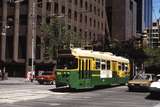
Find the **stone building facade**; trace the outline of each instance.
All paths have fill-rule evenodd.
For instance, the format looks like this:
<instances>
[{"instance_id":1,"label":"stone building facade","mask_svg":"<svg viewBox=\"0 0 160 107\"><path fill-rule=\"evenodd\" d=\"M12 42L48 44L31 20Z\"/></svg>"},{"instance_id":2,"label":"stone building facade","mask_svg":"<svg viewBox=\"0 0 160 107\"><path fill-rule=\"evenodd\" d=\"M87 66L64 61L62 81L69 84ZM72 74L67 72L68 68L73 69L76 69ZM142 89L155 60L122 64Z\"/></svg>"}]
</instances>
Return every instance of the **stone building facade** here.
<instances>
[{"instance_id":1,"label":"stone building facade","mask_svg":"<svg viewBox=\"0 0 160 107\"><path fill-rule=\"evenodd\" d=\"M41 42L42 38L39 36L41 35L40 26L43 23L49 23L51 18L55 15L62 16L62 20L64 20L66 25L68 29L72 29L76 32L80 33L82 37L86 40L94 41L103 40L105 37L105 32L107 27L107 21L105 9L105 4L106 6L105 0L0 0L0 30L1 34L0 39L0 61L1 65L6 67L6 71L8 71L10 76L24 76L27 71L31 70L31 66L30 61L32 58L32 45L33 47L32 41L34 37L35 51L35 61L38 65L38 63L45 63L43 56L43 52L41 48L39 48L37 44Z\"/></svg>"}]
</instances>

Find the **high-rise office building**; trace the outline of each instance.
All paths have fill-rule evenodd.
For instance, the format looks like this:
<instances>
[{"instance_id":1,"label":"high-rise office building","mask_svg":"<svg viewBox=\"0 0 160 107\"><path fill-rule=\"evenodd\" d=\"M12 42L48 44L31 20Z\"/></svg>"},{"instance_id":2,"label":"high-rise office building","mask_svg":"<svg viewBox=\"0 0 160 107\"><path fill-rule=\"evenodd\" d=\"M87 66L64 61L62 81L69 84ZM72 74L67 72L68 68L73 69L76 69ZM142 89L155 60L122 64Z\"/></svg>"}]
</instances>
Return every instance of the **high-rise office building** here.
<instances>
[{"instance_id":1,"label":"high-rise office building","mask_svg":"<svg viewBox=\"0 0 160 107\"><path fill-rule=\"evenodd\" d=\"M145 30L143 29L150 28L152 27L152 0L135 0L137 3L137 32L139 33L141 33Z\"/></svg>"},{"instance_id":2,"label":"high-rise office building","mask_svg":"<svg viewBox=\"0 0 160 107\"><path fill-rule=\"evenodd\" d=\"M112 40L114 40L125 41L130 39L136 36L136 4L135 0L106 0L106 9L108 21L109 27L110 32Z\"/></svg>"},{"instance_id":3,"label":"high-rise office building","mask_svg":"<svg viewBox=\"0 0 160 107\"><path fill-rule=\"evenodd\" d=\"M147 28L151 28L152 26L152 15L153 1L151 0L144 0L144 27Z\"/></svg>"}]
</instances>

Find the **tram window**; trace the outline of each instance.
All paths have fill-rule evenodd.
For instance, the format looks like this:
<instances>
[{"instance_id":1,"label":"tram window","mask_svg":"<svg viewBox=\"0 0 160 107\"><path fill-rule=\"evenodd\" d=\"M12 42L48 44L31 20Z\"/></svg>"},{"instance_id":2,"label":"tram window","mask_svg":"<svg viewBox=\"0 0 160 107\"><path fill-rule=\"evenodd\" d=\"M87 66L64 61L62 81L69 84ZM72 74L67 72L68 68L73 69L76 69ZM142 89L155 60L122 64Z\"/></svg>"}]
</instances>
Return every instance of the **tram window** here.
<instances>
[{"instance_id":1,"label":"tram window","mask_svg":"<svg viewBox=\"0 0 160 107\"><path fill-rule=\"evenodd\" d=\"M85 63L83 59L82 62L82 78L84 78L84 72L85 74L84 69L84 65Z\"/></svg>"},{"instance_id":2,"label":"tram window","mask_svg":"<svg viewBox=\"0 0 160 107\"><path fill-rule=\"evenodd\" d=\"M89 72L91 68L90 62L91 64L91 61L89 60Z\"/></svg>"},{"instance_id":3,"label":"tram window","mask_svg":"<svg viewBox=\"0 0 160 107\"><path fill-rule=\"evenodd\" d=\"M81 60L79 58L79 72L81 69Z\"/></svg>"},{"instance_id":4,"label":"tram window","mask_svg":"<svg viewBox=\"0 0 160 107\"><path fill-rule=\"evenodd\" d=\"M100 69L100 60L96 60L96 69Z\"/></svg>"},{"instance_id":5,"label":"tram window","mask_svg":"<svg viewBox=\"0 0 160 107\"><path fill-rule=\"evenodd\" d=\"M84 70L88 70L88 60L86 60L86 69Z\"/></svg>"},{"instance_id":6,"label":"tram window","mask_svg":"<svg viewBox=\"0 0 160 107\"><path fill-rule=\"evenodd\" d=\"M105 60L100 61L103 62L105 62Z\"/></svg>"},{"instance_id":7,"label":"tram window","mask_svg":"<svg viewBox=\"0 0 160 107\"><path fill-rule=\"evenodd\" d=\"M105 64L101 64L101 70L105 70Z\"/></svg>"},{"instance_id":8,"label":"tram window","mask_svg":"<svg viewBox=\"0 0 160 107\"><path fill-rule=\"evenodd\" d=\"M121 70L121 63L118 64L118 69Z\"/></svg>"},{"instance_id":9,"label":"tram window","mask_svg":"<svg viewBox=\"0 0 160 107\"><path fill-rule=\"evenodd\" d=\"M128 67L127 68L126 66L125 71L128 71Z\"/></svg>"},{"instance_id":10,"label":"tram window","mask_svg":"<svg viewBox=\"0 0 160 107\"><path fill-rule=\"evenodd\" d=\"M125 71L128 71L128 64L125 64Z\"/></svg>"},{"instance_id":11,"label":"tram window","mask_svg":"<svg viewBox=\"0 0 160 107\"><path fill-rule=\"evenodd\" d=\"M126 64L122 63L122 71L126 70L125 69L125 65Z\"/></svg>"},{"instance_id":12,"label":"tram window","mask_svg":"<svg viewBox=\"0 0 160 107\"><path fill-rule=\"evenodd\" d=\"M110 68L110 61L107 61L107 70L110 70L111 66Z\"/></svg>"},{"instance_id":13,"label":"tram window","mask_svg":"<svg viewBox=\"0 0 160 107\"><path fill-rule=\"evenodd\" d=\"M73 57L62 56L58 58L57 63L57 68L60 69L74 69L78 68L78 59L74 57Z\"/></svg>"}]
</instances>

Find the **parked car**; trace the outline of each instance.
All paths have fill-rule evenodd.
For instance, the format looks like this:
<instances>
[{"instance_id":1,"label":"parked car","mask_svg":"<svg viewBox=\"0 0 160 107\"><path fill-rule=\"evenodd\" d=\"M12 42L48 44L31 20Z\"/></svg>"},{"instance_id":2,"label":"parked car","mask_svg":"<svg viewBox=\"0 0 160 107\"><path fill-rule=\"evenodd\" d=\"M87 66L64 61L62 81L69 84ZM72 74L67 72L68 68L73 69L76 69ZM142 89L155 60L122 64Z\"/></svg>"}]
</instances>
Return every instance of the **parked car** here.
<instances>
[{"instance_id":1,"label":"parked car","mask_svg":"<svg viewBox=\"0 0 160 107\"><path fill-rule=\"evenodd\" d=\"M158 75L157 76L157 81L151 83L150 87L149 88L149 92L150 90L151 94L160 94L160 74Z\"/></svg>"},{"instance_id":2,"label":"parked car","mask_svg":"<svg viewBox=\"0 0 160 107\"><path fill-rule=\"evenodd\" d=\"M47 71L49 72L45 71L40 74L41 75L36 76L36 80L37 80L39 84L54 84L56 78L54 72L49 71L51 72Z\"/></svg>"},{"instance_id":3,"label":"parked car","mask_svg":"<svg viewBox=\"0 0 160 107\"><path fill-rule=\"evenodd\" d=\"M132 80L128 81L128 89L129 91L138 90L148 90L151 83L155 78L155 75L153 74L144 74L136 77Z\"/></svg>"}]
</instances>

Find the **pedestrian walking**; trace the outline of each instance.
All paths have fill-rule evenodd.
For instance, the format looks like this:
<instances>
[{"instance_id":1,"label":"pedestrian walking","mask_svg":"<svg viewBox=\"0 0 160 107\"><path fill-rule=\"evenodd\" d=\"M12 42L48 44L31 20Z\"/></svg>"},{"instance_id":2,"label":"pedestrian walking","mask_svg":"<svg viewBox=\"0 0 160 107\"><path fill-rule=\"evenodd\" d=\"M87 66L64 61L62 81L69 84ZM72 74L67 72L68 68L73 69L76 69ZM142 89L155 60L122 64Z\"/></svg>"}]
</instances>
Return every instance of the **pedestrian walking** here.
<instances>
[{"instance_id":1,"label":"pedestrian walking","mask_svg":"<svg viewBox=\"0 0 160 107\"><path fill-rule=\"evenodd\" d=\"M6 79L5 78L5 66L2 71L2 80Z\"/></svg>"},{"instance_id":2,"label":"pedestrian walking","mask_svg":"<svg viewBox=\"0 0 160 107\"><path fill-rule=\"evenodd\" d=\"M35 71L32 71L31 74L31 81L32 83L35 77Z\"/></svg>"}]
</instances>

